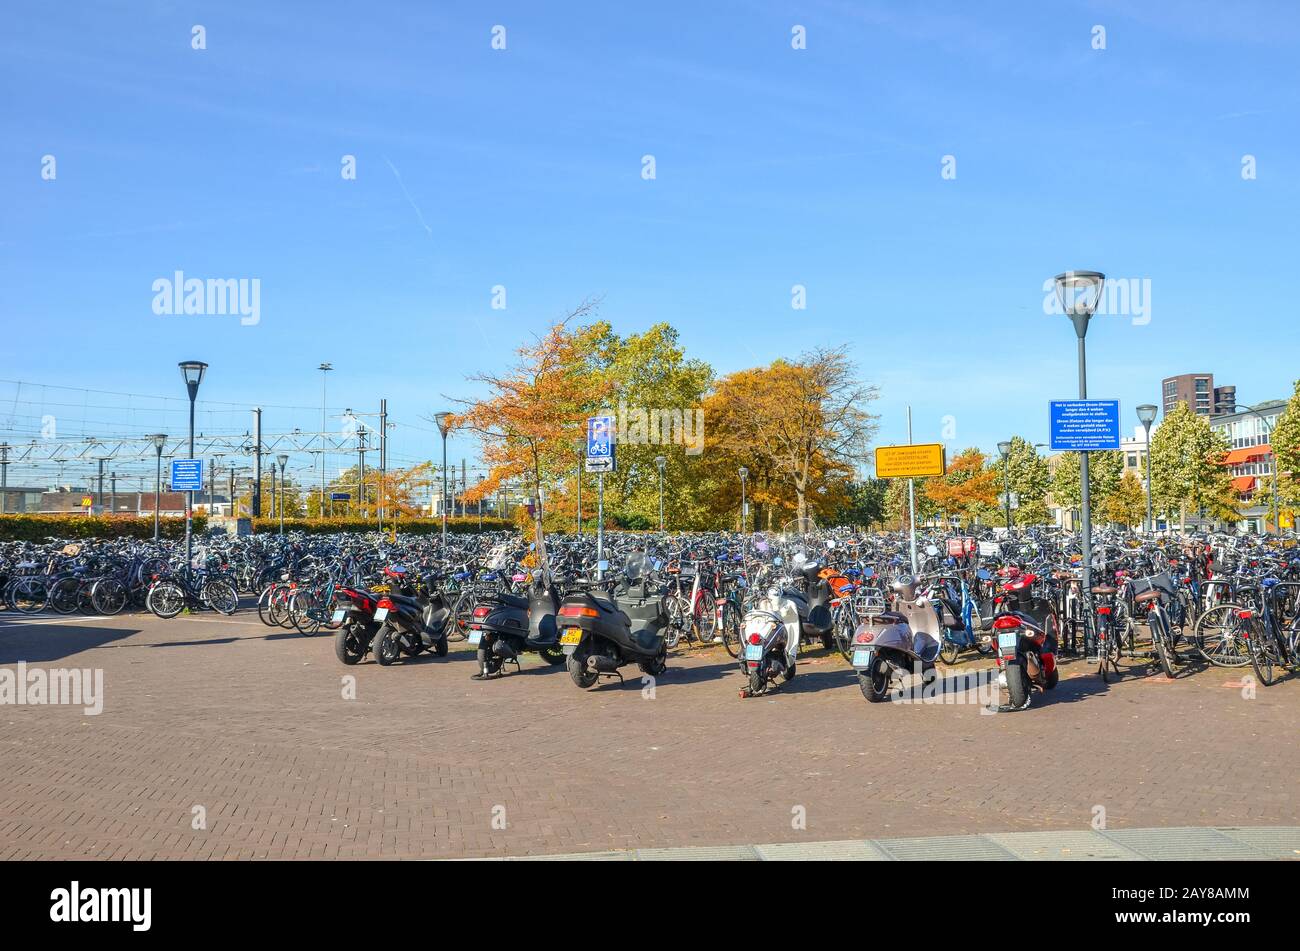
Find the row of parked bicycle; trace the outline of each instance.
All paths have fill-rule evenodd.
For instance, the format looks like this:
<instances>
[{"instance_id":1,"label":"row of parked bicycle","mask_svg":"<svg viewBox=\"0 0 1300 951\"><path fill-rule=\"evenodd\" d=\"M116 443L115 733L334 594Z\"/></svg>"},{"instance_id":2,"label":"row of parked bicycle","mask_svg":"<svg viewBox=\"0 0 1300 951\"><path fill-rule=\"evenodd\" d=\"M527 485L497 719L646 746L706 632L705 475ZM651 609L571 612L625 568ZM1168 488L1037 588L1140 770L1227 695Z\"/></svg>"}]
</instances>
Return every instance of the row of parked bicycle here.
<instances>
[{"instance_id":1,"label":"row of parked bicycle","mask_svg":"<svg viewBox=\"0 0 1300 951\"><path fill-rule=\"evenodd\" d=\"M368 654L384 666L426 650L445 655L450 641L467 640L478 651L478 677L497 677L526 651L568 666L575 682L585 687L633 662L649 673L661 671L669 649L719 641L747 672L747 695L760 694L795 675L800 645L819 644L853 664L867 699L885 699L909 673L932 677L936 664L983 656L996 660L1016 707L1057 684L1056 655L1085 657L1106 680L1138 667L1171 677L1194 663L1253 668L1262 684L1271 684L1297 657L1300 638L1300 553L1294 538L1198 537L1154 539L1103 534L1093 552L1092 584L1084 591L1076 537L1054 532L956 537L934 534L920 542L915 573L905 537L795 524L778 533L681 535L610 533L601 565L592 536L548 536L526 544L516 535L451 536L445 548L438 536L267 536L207 538L188 571L180 544L124 541L0 545L0 606L22 613L85 611L109 616L134 606L168 619L188 610L237 611L241 593L255 595L261 620L310 635L329 630L343 663L357 663Z\"/></svg>"}]
</instances>

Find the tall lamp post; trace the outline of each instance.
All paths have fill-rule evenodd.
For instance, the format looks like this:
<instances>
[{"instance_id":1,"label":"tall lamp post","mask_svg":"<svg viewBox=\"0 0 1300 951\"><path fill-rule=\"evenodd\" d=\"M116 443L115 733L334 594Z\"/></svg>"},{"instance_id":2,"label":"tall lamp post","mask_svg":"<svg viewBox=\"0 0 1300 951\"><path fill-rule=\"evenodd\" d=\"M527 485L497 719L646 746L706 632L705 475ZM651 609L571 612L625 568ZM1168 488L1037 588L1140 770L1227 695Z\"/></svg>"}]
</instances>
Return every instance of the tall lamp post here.
<instances>
[{"instance_id":1,"label":"tall lamp post","mask_svg":"<svg viewBox=\"0 0 1300 951\"><path fill-rule=\"evenodd\" d=\"M1055 289L1065 314L1071 319L1077 338L1077 355L1080 399L1087 399L1085 339L1089 322L1100 300L1105 278L1101 271L1065 271L1055 277ZM1081 512L1082 584L1085 597L1091 592L1091 520L1088 452L1080 452L1081 494Z\"/></svg>"},{"instance_id":2,"label":"tall lamp post","mask_svg":"<svg viewBox=\"0 0 1300 951\"><path fill-rule=\"evenodd\" d=\"M1277 462L1276 453L1272 445L1272 434L1273 428L1269 423L1266 417L1254 406L1244 406L1246 410L1256 416L1260 421L1267 437L1270 449L1270 454L1272 461L1270 466L1271 472L1272 518L1275 534L1280 534L1279 511L1277 483Z\"/></svg>"},{"instance_id":3,"label":"tall lamp post","mask_svg":"<svg viewBox=\"0 0 1300 951\"><path fill-rule=\"evenodd\" d=\"M317 368L322 372L322 412L321 435L320 474L319 518L325 518L325 457L324 452L326 425L326 382L328 372L333 370L332 364L323 361Z\"/></svg>"},{"instance_id":4,"label":"tall lamp post","mask_svg":"<svg viewBox=\"0 0 1300 951\"><path fill-rule=\"evenodd\" d=\"M1010 533L1011 527L1011 498L1009 484L1009 457L1011 446L1010 441L1000 441L997 446L1004 466L1004 493L1005 523L1007 532Z\"/></svg>"},{"instance_id":5,"label":"tall lamp post","mask_svg":"<svg viewBox=\"0 0 1300 951\"><path fill-rule=\"evenodd\" d=\"M154 541L158 542L160 538L160 519L161 461L163 449L168 438L166 434L155 434L150 437L156 451L156 470L154 516Z\"/></svg>"},{"instance_id":6,"label":"tall lamp post","mask_svg":"<svg viewBox=\"0 0 1300 951\"><path fill-rule=\"evenodd\" d=\"M742 497L741 515L740 522L741 534L744 535L746 524L746 512L747 508L746 499L746 483L749 472L748 468L743 466L737 471L741 481Z\"/></svg>"},{"instance_id":7,"label":"tall lamp post","mask_svg":"<svg viewBox=\"0 0 1300 951\"><path fill-rule=\"evenodd\" d=\"M1151 404L1144 404L1136 407L1136 413L1145 430L1145 463L1146 519L1146 533L1151 534L1154 530L1152 507L1151 480L1152 461L1150 449L1150 433L1152 424L1158 412L1158 407Z\"/></svg>"},{"instance_id":8,"label":"tall lamp post","mask_svg":"<svg viewBox=\"0 0 1300 951\"><path fill-rule=\"evenodd\" d=\"M189 441L188 446L189 458L193 460L195 453L194 428L196 396L208 365L200 361L184 361L178 364L185 381L190 402L189 423ZM187 559L186 564L186 576L190 575L192 567L192 552L193 548L192 529L193 490L186 492L186 521L185 526Z\"/></svg>"},{"instance_id":9,"label":"tall lamp post","mask_svg":"<svg viewBox=\"0 0 1300 951\"><path fill-rule=\"evenodd\" d=\"M289 458L287 454L282 453L277 455L277 461L279 465L280 478L279 501L279 534L284 535L284 514L285 492L285 470L288 459Z\"/></svg>"},{"instance_id":10,"label":"tall lamp post","mask_svg":"<svg viewBox=\"0 0 1300 951\"><path fill-rule=\"evenodd\" d=\"M441 514L441 533L443 549L445 552L447 541L447 495L448 491L447 474L447 453L446 442L452 414L448 412L438 412L434 417L442 439L442 480L443 484Z\"/></svg>"},{"instance_id":11,"label":"tall lamp post","mask_svg":"<svg viewBox=\"0 0 1300 951\"><path fill-rule=\"evenodd\" d=\"M665 527L664 512L664 475L666 463L666 457L662 455L658 455L655 459L655 463L658 471L659 481L659 529L662 533Z\"/></svg>"}]
</instances>

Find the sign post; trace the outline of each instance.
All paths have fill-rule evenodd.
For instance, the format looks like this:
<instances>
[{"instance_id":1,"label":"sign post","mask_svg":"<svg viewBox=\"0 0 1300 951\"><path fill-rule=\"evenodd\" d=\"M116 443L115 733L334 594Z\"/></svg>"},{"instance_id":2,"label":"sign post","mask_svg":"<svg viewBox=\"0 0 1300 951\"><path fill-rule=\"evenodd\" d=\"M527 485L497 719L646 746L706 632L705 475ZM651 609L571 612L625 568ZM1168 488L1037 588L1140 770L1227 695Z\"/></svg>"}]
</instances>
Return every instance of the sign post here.
<instances>
[{"instance_id":1,"label":"sign post","mask_svg":"<svg viewBox=\"0 0 1300 951\"><path fill-rule=\"evenodd\" d=\"M612 416L591 416L587 421L587 439L585 465L586 471L598 473L597 536L597 581L602 581L605 567L603 536L603 479L605 473L615 471L614 433Z\"/></svg>"},{"instance_id":2,"label":"sign post","mask_svg":"<svg viewBox=\"0 0 1300 951\"><path fill-rule=\"evenodd\" d=\"M911 409L909 405L908 410L908 433L909 443L905 445L878 447L875 452L876 478L907 478L910 526L910 551L913 575L919 571L916 542L915 492L914 479L918 477L944 476L946 469L946 453L943 443L923 444L912 444Z\"/></svg>"}]
</instances>

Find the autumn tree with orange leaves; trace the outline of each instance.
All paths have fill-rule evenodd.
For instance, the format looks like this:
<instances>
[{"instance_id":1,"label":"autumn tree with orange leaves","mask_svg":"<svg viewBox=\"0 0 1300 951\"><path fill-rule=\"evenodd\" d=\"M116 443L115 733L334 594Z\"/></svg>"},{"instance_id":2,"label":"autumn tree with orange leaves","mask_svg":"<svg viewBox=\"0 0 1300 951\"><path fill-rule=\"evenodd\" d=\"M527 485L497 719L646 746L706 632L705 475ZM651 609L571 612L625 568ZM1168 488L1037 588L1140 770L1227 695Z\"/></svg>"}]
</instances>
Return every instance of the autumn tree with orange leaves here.
<instances>
[{"instance_id":1,"label":"autumn tree with orange leaves","mask_svg":"<svg viewBox=\"0 0 1300 951\"><path fill-rule=\"evenodd\" d=\"M479 438L489 475L462 496L471 503L492 495L504 482L520 482L529 487L536 501L546 497L548 489L574 470L577 444L585 437L585 418L604 405L613 388L597 363L597 345L605 329L602 325L569 326L595 313L596 302L588 300L551 327L546 334L517 349L518 361L503 374L480 373L469 378L486 386L490 395L480 400L457 400L464 409L449 420L451 429L472 433Z\"/></svg>"},{"instance_id":2,"label":"autumn tree with orange leaves","mask_svg":"<svg viewBox=\"0 0 1300 951\"><path fill-rule=\"evenodd\" d=\"M958 517L964 525L971 522L983 514L996 508L1000 483L997 471L986 467L986 456L977 449L971 448L963 451L950 461L944 476L928 479L923 490L937 511L946 518Z\"/></svg>"},{"instance_id":3,"label":"autumn tree with orange leaves","mask_svg":"<svg viewBox=\"0 0 1300 951\"><path fill-rule=\"evenodd\" d=\"M754 475L757 502L776 507L788 499L793 515L801 519L810 516L810 509L829 514L843 505L846 485L867 454L868 445L877 428L877 418L864 408L877 397L876 388L861 382L845 348L817 349L794 360L777 360L769 366L739 371L718 380L704 407L710 433L705 444L718 454L713 463L730 468L736 463L747 466ZM730 485L734 477L721 484Z\"/></svg>"}]
</instances>

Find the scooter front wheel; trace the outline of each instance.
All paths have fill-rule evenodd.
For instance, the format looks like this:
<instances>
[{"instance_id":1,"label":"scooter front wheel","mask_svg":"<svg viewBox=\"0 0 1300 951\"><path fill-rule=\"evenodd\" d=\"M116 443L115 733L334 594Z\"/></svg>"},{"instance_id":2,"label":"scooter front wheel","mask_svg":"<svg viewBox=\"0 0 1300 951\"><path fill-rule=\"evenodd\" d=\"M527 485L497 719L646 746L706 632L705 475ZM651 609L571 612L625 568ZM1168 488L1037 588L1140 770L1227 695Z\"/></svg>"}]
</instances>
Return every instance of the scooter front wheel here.
<instances>
[{"instance_id":1,"label":"scooter front wheel","mask_svg":"<svg viewBox=\"0 0 1300 951\"><path fill-rule=\"evenodd\" d=\"M951 666L956 664L959 658L961 649L959 645L950 639L945 638L942 643L939 658L947 665Z\"/></svg>"}]
</instances>

